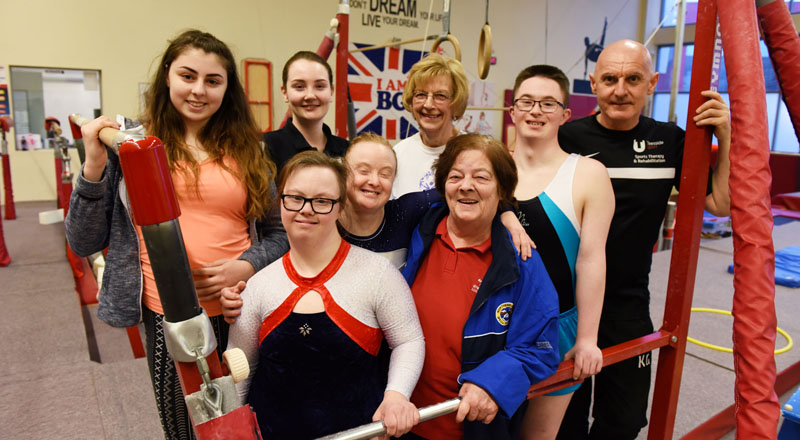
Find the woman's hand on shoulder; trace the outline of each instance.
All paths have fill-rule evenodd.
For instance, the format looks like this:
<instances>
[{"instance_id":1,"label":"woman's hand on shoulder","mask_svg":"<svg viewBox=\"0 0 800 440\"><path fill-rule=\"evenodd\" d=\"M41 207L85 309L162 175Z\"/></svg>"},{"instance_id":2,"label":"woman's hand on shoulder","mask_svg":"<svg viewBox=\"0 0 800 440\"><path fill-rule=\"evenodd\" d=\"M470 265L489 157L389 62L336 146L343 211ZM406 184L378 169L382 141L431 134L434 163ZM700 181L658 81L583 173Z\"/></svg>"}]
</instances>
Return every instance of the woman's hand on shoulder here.
<instances>
[{"instance_id":1,"label":"woman's hand on shoulder","mask_svg":"<svg viewBox=\"0 0 800 440\"><path fill-rule=\"evenodd\" d=\"M458 393L461 399L456 416L456 422L461 424L464 420L473 421L479 421L485 424L491 423L494 419L499 409L498 405L488 392L479 386L469 382L465 382Z\"/></svg>"},{"instance_id":2,"label":"woman's hand on shoulder","mask_svg":"<svg viewBox=\"0 0 800 440\"><path fill-rule=\"evenodd\" d=\"M86 180L97 182L102 178L102 174L105 168L108 157L106 148L99 139L99 133L102 129L107 128L120 129L120 125L116 122L105 116L101 116L96 119L82 126L81 130L85 151L85 162L83 170L83 175Z\"/></svg>"},{"instance_id":3,"label":"woman's hand on shoulder","mask_svg":"<svg viewBox=\"0 0 800 440\"><path fill-rule=\"evenodd\" d=\"M419 412L415 406L401 393L390 390L386 390L383 400L373 416L373 421L383 420L387 434L381 437L374 438L379 439L387 440L391 437L399 437L410 431L419 421Z\"/></svg>"},{"instance_id":4,"label":"woman's hand on shoulder","mask_svg":"<svg viewBox=\"0 0 800 440\"><path fill-rule=\"evenodd\" d=\"M240 315L243 304L241 293L244 289L246 285L245 281L241 281L231 287L226 287L221 290L220 301L222 308L222 314L225 321L229 324L234 324L236 320Z\"/></svg>"}]
</instances>

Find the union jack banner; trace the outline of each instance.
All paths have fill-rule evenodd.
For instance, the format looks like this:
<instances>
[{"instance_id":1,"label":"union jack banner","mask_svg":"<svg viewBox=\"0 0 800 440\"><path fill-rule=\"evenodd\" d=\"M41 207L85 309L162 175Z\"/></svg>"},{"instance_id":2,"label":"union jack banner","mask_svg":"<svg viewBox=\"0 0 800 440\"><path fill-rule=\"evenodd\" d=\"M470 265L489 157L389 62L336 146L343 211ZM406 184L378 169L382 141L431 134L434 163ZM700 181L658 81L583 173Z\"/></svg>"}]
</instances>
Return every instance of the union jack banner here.
<instances>
[{"instance_id":1,"label":"union jack banner","mask_svg":"<svg viewBox=\"0 0 800 440\"><path fill-rule=\"evenodd\" d=\"M410 113L403 108L402 93L407 81L407 74L413 64L420 60L421 51L410 50L401 48L384 48L355 53L350 53L348 59L348 81L355 112L356 130L358 134L369 131L383 136L389 140L400 140L417 133L418 129ZM366 44L350 43L350 50L368 46Z\"/></svg>"}]
</instances>

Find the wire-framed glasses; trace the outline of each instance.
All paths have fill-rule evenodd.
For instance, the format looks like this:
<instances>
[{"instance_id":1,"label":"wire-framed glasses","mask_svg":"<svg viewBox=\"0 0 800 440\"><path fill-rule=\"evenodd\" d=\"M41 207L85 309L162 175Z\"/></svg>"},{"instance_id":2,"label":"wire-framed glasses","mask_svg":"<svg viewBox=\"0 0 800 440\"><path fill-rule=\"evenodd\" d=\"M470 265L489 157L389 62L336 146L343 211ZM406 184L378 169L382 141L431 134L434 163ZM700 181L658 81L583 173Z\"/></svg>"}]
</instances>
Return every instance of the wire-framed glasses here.
<instances>
[{"instance_id":1,"label":"wire-framed glasses","mask_svg":"<svg viewBox=\"0 0 800 440\"><path fill-rule=\"evenodd\" d=\"M286 194L282 194L281 198L284 208L290 211L297 212L301 211L307 202L311 204L312 211L317 214L329 214L338 200L327 198L308 198L298 195Z\"/></svg>"},{"instance_id":2,"label":"wire-framed glasses","mask_svg":"<svg viewBox=\"0 0 800 440\"><path fill-rule=\"evenodd\" d=\"M427 100L429 96L433 96L433 101L438 104L443 104L448 102L451 98L451 96L445 93L441 92L427 92L418 90L414 92L413 96L413 100L419 103L423 103Z\"/></svg>"}]
</instances>

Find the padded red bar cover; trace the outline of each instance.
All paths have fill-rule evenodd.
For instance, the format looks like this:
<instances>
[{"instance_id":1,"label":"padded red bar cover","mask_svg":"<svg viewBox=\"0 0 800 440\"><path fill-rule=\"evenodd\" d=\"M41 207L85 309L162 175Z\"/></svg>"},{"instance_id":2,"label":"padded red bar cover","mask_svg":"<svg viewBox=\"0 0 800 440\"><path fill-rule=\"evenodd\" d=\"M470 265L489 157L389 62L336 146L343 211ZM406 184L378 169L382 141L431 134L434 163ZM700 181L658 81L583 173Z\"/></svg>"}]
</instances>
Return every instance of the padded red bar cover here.
<instances>
[{"instance_id":1,"label":"padded red bar cover","mask_svg":"<svg viewBox=\"0 0 800 440\"><path fill-rule=\"evenodd\" d=\"M125 141L119 149L120 161L130 200L130 205L134 222L141 226L160 224L180 217L180 210L175 193L168 162L162 141L155 137L149 135L146 139L134 142L130 141Z\"/></svg>"},{"instance_id":2,"label":"padded red bar cover","mask_svg":"<svg viewBox=\"0 0 800 440\"><path fill-rule=\"evenodd\" d=\"M796 135L800 140L800 83L797 79L800 68L800 40L791 15L785 3L777 0L756 9L764 37L782 93L782 97L788 110Z\"/></svg>"},{"instance_id":3,"label":"padded red bar cover","mask_svg":"<svg viewBox=\"0 0 800 440\"><path fill-rule=\"evenodd\" d=\"M771 172L769 166L769 148L765 85L762 67L755 4L752 0L728 0L719 3L719 16L730 97L730 111L732 118L732 132L730 185L734 251L733 345L736 380L735 391L735 403L737 423L737 439L775 439L779 415L779 404L774 388L776 377L774 354L777 324L774 301L774 255L770 201Z\"/></svg>"},{"instance_id":4,"label":"padded red bar cover","mask_svg":"<svg viewBox=\"0 0 800 440\"><path fill-rule=\"evenodd\" d=\"M11 129L10 128L13 124L13 120L8 116L0 116L0 128L2 128L2 131L7 132Z\"/></svg>"},{"instance_id":5,"label":"padded red bar cover","mask_svg":"<svg viewBox=\"0 0 800 440\"><path fill-rule=\"evenodd\" d=\"M54 123L60 126L60 122L57 118L53 117L47 117L45 120L45 126L44 124L45 130L49 131L51 128L51 124Z\"/></svg>"}]
</instances>

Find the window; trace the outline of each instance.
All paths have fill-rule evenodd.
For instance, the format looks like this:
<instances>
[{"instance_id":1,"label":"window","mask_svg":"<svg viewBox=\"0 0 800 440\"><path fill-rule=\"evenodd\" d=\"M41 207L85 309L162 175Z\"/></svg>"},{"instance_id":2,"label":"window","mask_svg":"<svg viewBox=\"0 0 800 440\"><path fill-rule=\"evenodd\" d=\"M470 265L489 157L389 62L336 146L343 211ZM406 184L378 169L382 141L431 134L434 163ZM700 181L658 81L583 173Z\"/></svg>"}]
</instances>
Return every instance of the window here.
<instances>
[{"instance_id":1,"label":"window","mask_svg":"<svg viewBox=\"0 0 800 440\"><path fill-rule=\"evenodd\" d=\"M10 70L16 141L17 150L31 150L43 148L52 148L53 133L45 131L45 122L48 117L54 117L59 120L62 131L62 137L66 138L69 144L74 144L69 126L68 115L72 113L78 113L85 117L90 118L99 115L101 106L100 71L63 68L55 68L16 66L11 65Z\"/></svg>"},{"instance_id":2,"label":"window","mask_svg":"<svg viewBox=\"0 0 800 440\"><path fill-rule=\"evenodd\" d=\"M798 152L798 141L796 136L785 105L779 94L779 85L765 45L762 40L761 45L762 64L765 76L767 112L770 147L772 151L781 152ZM660 46L657 53L656 68L660 75L654 96L652 111L652 117L657 120L668 121L669 104L674 55L674 46ZM677 124L685 129L688 109L688 101L692 63L694 52L694 44L687 44L680 55L682 59L678 94L676 100ZM723 61L721 65L720 80L718 88L725 101L729 103L728 88L723 53Z\"/></svg>"},{"instance_id":3,"label":"window","mask_svg":"<svg viewBox=\"0 0 800 440\"><path fill-rule=\"evenodd\" d=\"M664 27L672 27L676 26L676 15L677 9L675 6L677 0L662 0L662 4L661 19L667 18L664 22ZM686 0L686 10L685 25L696 24L698 0ZM792 14L796 14L800 13L800 0L784 0Z\"/></svg>"}]
</instances>

